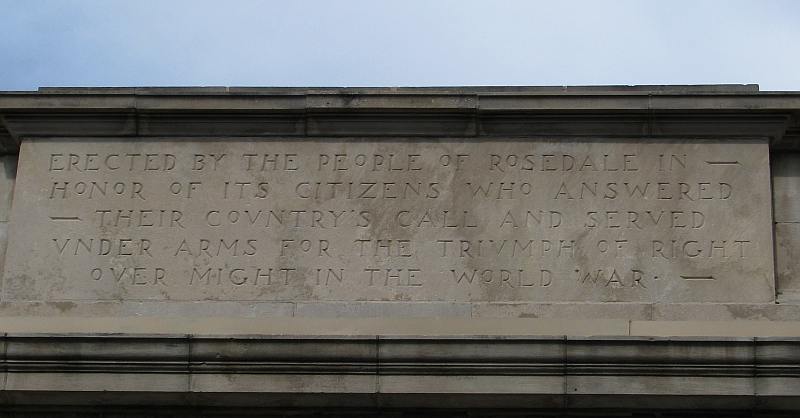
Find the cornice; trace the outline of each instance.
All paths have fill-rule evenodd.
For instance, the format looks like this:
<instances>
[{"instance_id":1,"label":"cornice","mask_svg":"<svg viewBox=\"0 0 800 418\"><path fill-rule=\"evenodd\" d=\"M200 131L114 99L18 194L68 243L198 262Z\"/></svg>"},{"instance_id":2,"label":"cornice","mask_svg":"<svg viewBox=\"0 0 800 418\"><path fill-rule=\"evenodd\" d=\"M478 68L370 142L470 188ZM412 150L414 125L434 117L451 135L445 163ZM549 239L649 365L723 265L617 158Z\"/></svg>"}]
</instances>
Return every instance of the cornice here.
<instances>
[{"instance_id":1,"label":"cornice","mask_svg":"<svg viewBox=\"0 0 800 418\"><path fill-rule=\"evenodd\" d=\"M751 89L719 86L681 86L646 89L628 88L452 88L260 89L256 88L44 89L39 92L0 92L1 152L15 153L22 138L39 136L58 137L182 137L205 136L230 137L254 136L309 137L514 137L539 136L561 137L576 136L658 138L662 137L713 138L767 137L775 150L796 148L800 115L800 92L758 92Z\"/></svg>"}]
</instances>

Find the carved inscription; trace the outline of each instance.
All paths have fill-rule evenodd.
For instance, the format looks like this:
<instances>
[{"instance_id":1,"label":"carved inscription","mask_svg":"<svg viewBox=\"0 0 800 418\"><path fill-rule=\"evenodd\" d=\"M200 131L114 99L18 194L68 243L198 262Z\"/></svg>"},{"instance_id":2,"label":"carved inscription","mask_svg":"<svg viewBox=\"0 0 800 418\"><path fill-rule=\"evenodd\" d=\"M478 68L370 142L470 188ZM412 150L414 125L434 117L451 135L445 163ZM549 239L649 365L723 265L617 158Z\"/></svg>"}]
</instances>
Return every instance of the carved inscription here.
<instances>
[{"instance_id":1,"label":"carved inscription","mask_svg":"<svg viewBox=\"0 0 800 418\"><path fill-rule=\"evenodd\" d=\"M770 301L773 296L767 144L759 141L705 142L610 140L559 141L549 140L438 141L292 140L264 141L36 140L23 143L12 215L12 229L2 295L7 300L156 300L551 301Z\"/></svg>"}]
</instances>

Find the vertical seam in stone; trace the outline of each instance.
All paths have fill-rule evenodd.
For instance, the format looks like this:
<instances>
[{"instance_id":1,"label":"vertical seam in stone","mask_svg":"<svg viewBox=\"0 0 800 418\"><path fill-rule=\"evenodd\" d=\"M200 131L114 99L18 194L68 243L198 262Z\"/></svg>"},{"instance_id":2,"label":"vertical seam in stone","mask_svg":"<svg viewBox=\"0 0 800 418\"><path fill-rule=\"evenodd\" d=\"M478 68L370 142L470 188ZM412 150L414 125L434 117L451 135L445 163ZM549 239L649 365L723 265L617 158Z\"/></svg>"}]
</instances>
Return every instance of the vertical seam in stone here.
<instances>
[{"instance_id":1,"label":"vertical seam in stone","mask_svg":"<svg viewBox=\"0 0 800 418\"><path fill-rule=\"evenodd\" d=\"M562 363L562 375L563 379L562 388L562 393L561 406L564 411L569 407L568 401L569 397L568 375L569 377L568 368L568 349L569 339L567 335L563 336Z\"/></svg>"},{"instance_id":2,"label":"vertical seam in stone","mask_svg":"<svg viewBox=\"0 0 800 418\"><path fill-rule=\"evenodd\" d=\"M752 337L752 375L753 389L752 408L756 408L758 400L758 354L757 356L758 348L758 337Z\"/></svg>"},{"instance_id":3,"label":"vertical seam in stone","mask_svg":"<svg viewBox=\"0 0 800 418\"><path fill-rule=\"evenodd\" d=\"M652 94L648 93L647 97L647 101L648 117L646 129L646 134L648 137L653 135L653 128L654 118L652 106Z\"/></svg>"},{"instance_id":4,"label":"vertical seam in stone","mask_svg":"<svg viewBox=\"0 0 800 418\"><path fill-rule=\"evenodd\" d=\"M303 125L302 128L302 135L306 137L308 137L308 130L309 132L308 125L309 120L308 101L308 93L304 94L304 106L302 120Z\"/></svg>"},{"instance_id":5,"label":"vertical seam in stone","mask_svg":"<svg viewBox=\"0 0 800 418\"><path fill-rule=\"evenodd\" d=\"M186 361L187 381L187 385L185 393L190 394L193 392L193 387L192 383L193 377L192 363L193 338L192 334L185 334L185 342L187 347L186 352Z\"/></svg>"},{"instance_id":6,"label":"vertical seam in stone","mask_svg":"<svg viewBox=\"0 0 800 418\"><path fill-rule=\"evenodd\" d=\"M380 381L381 371L380 356L381 342L380 335L375 335L375 370L374 397L375 401L374 402L376 408L381 408L382 404L381 399L381 392Z\"/></svg>"},{"instance_id":7,"label":"vertical seam in stone","mask_svg":"<svg viewBox=\"0 0 800 418\"><path fill-rule=\"evenodd\" d=\"M474 136L477 137L481 136L482 132L481 125L481 121L479 109L479 102L480 96L476 94L474 97L475 98L475 102L473 114L474 122Z\"/></svg>"},{"instance_id":8,"label":"vertical seam in stone","mask_svg":"<svg viewBox=\"0 0 800 418\"><path fill-rule=\"evenodd\" d=\"M136 137L140 137L141 127L140 129L141 121L141 117L138 111L138 109L134 108L133 119L134 117L134 133Z\"/></svg>"},{"instance_id":9,"label":"vertical seam in stone","mask_svg":"<svg viewBox=\"0 0 800 418\"><path fill-rule=\"evenodd\" d=\"M0 337L2 340L2 379L0 382L0 393L2 396L0 399L0 405L8 404L8 399L6 399L7 393L6 389L7 385L8 373L8 368L7 353L8 343L7 339L8 333L3 333Z\"/></svg>"},{"instance_id":10,"label":"vertical seam in stone","mask_svg":"<svg viewBox=\"0 0 800 418\"><path fill-rule=\"evenodd\" d=\"M135 136L139 138L141 130L140 127L141 120L141 116L138 110L138 94L134 91L132 99L133 103L134 130Z\"/></svg>"}]
</instances>

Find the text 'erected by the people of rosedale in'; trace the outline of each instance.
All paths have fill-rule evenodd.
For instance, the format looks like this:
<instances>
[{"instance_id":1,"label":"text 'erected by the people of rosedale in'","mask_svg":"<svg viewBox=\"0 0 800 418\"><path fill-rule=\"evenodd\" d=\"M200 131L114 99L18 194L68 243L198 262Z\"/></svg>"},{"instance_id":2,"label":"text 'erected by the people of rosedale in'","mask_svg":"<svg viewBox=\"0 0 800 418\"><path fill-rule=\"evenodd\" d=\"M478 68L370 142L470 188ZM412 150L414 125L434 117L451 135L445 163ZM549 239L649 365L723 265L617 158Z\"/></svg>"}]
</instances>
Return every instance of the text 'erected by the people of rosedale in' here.
<instances>
[{"instance_id":1,"label":"text 'erected by the people of rosedale in'","mask_svg":"<svg viewBox=\"0 0 800 418\"><path fill-rule=\"evenodd\" d=\"M293 140L117 140L36 139L22 144L3 290L4 300L201 300L490 301L768 301L774 293L770 225L768 149L759 141L722 142L609 140L597 138L578 141L532 140Z\"/></svg>"}]
</instances>

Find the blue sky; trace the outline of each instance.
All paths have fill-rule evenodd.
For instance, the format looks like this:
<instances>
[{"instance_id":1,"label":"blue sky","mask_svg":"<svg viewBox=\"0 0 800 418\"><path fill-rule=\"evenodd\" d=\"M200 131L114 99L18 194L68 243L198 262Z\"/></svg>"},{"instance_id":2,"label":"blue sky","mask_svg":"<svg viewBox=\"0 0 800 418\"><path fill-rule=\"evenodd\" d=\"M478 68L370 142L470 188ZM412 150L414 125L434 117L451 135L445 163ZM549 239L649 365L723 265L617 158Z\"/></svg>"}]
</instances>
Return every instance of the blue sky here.
<instances>
[{"instance_id":1,"label":"blue sky","mask_svg":"<svg viewBox=\"0 0 800 418\"><path fill-rule=\"evenodd\" d=\"M800 90L800 0L549 1L387 0L358 1L344 0L225 1L179 0L0 0L0 90L30 90L42 86L387 86L759 83L763 90Z\"/></svg>"}]
</instances>

